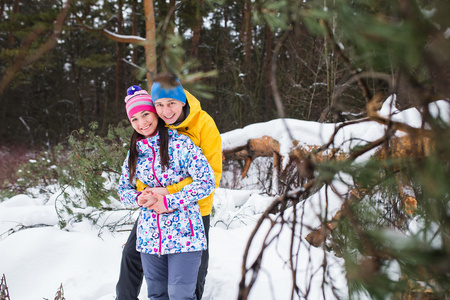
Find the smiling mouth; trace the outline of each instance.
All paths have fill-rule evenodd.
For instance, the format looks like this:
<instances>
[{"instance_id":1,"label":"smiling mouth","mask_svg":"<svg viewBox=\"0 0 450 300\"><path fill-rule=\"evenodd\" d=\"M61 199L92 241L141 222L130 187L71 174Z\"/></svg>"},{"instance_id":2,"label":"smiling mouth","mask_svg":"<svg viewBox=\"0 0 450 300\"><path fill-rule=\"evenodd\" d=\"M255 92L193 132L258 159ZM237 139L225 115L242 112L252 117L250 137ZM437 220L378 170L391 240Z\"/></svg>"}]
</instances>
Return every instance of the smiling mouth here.
<instances>
[{"instance_id":1,"label":"smiling mouth","mask_svg":"<svg viewBox=\"0 0 450 300\"><path fill-rule=\"evenodd\" d=\"M146 130L150 128L151 126L151 124L146 127L142 128L142 130Z\"/></svg>"},{"instance_id":2,"label":"smiling mouth","mask_svg":"<svg viewBox=\"0 0 450 300\"><path fill-rule=\"evenodd\" d=\"M166 119L170 119L174 117L176 115L174 114L170 116L165 116Z\"/></svg>"}]
</instances>

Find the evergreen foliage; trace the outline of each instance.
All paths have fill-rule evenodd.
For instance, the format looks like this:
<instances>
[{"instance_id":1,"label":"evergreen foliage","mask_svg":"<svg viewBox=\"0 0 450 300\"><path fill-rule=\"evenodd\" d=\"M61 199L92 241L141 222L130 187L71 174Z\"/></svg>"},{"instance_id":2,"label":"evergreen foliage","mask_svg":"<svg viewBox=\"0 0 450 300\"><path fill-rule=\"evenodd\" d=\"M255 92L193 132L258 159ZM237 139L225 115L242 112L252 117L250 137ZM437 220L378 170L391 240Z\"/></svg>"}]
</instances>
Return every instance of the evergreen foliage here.
<instances>
[{"instance_id":1,"label":"evergreen foliage","mask_svg":"<svg viewBox=\"0 0 450 300\"><path fill-rule=\"evenodd\" d=\"M69 187L81 191L80 195L74 195L66 193L63 194L64 201L68 204L75 203L91 207L98 208L110 203L110 197L117 198L117 192L116 183L121 173L122 164L128 150L127 141L131 135L131 130L129 124L123 123L119 126L110 128L106 137L102 137L97 134L98 124L94 122L90 124L90 130L81 129L72 133L69 139L70 150L69 157L70 162L63 175L59 177L59 183L65 191Z\"/></svg>"},{"instance_id":2,"label":"evergreen foliage","mask_svg":"<svg viewBox=\"0 0 450 300\"><path fill-rule=\"evenodd\" d=\"M310 1L245 1L207 1L181 1L171 17L168 1L154 1L157 30L158 71L171 71L202 101L202 106L215 120L221 132L283 116L290 118L337 122L367 117L371 121L383 121L376 114L382 100L392 93L397 94L397 109L416 107L421 111L424 121L421 129L401 128L412 143L427 141L429 150L418 146L405 155L397 155L394 135L400 128L393 120L386 120L387 131L380 144L355 147L346 159L318 163L309 156L312 177L285 181L285 192L263 217L269 218L274 211L294 232L297 224L289 224L283 215L290 206L295 208L313 193L340 180L349 187L349 193L342 196L344 204L339 215L331 221L326 214L319 216L324 231L322 249L344 258L350 298L358 299L362 293L374 299L448 298L450 261L449 170L450 131L448 124L432 117L426 107L432 101L450 98L450 51L448 1L431 0L379 1L356 0ZM117 85L145 84L145 59L141 46L127 47L120 51L117 43L101 35L103 29L131 34L131 3L126 1L121 9L125 12L123 25L119 22L117 2L73 1L62 33L55 48L16 73L4 92L0 96L0 145L24 144L31 148L48 150L22 168L16 190L57 183L64 189L57 205L62 227L72 218L92 217L93 209L102 209L116 193L115 185L126 152L130 131L121 100L126 92ZM32 53L48 39L61 6L60 1L46 0L14 6L15 1L3 1L0 28L0 72L2 79L21 56L21 49L28 45L27 53ZM258 275L260 260L246 264L244 260L240 299L245 299ZM362 164L354 160L378 145L385 153ZM145 36L144 17L139 9L137 35ZM308 298L308 292L293 287L293 296ZM285 114L275 109L277 93ZM324 270L324 285L333 283ZM122 63L123 71L113 76L115 68ZM138 53L138 60L132 63L133 53ZM251 272L252 280L245 280L246 274ZM321 150L330 150L331 142ZM291 263L295 275L297 266ZM115 82L118 75L124 80Z\"/></svg>"},{"instance_id":3,"label":"evergreen foliage","mask_svg":"<svg viewBox=\"0 0 450 300\"><path fill-rule=\"evenodd\" d=\"M385 299L389 295L402 299L412 294L430 294L437 299L445 298L448 288L448 267L450 263L447 243L450 236L448 218L449 192L448 185L441 185L437 182L450 179L449 165L447 159L436 165L436 152L420 161L413 157L370 162L362 166L352 166L346 169L344 165L335 169L351 175L353 180L352 192L359 196L347 201L330 239L327 244L330 250L345 258L350 297L356 299L366 292L372 299ZM417 208L412 209L399 197L398 188L408 188L409 183L417 199ZM408 176L403 178L403 186L396 180L400 171ZM320 165L319 170L325 167Z\"/></svg>"}]
</instances>

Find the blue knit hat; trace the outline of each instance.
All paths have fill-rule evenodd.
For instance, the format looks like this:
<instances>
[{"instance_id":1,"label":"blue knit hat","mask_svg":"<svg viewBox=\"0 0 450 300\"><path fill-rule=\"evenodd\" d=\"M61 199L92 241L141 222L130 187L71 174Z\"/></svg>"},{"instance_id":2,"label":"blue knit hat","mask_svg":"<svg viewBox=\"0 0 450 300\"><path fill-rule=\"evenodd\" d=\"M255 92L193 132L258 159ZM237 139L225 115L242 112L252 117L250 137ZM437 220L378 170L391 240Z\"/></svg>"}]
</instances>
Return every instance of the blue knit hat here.
<instances>
[{"instance_id":1,"label":"blue knit hat","mask_svg":"<svg viewBox=\"0 0 450 300\"><path fill-rule=\"evenodd\" d=\"M154 102L155 102L159 99L164 98L171 98L179 101L183 103L186 103L186 99L187 99L186 95L182 86L178 79L174 78L178 84L177 86L173 87L163 87L160 82L155 82L152 84L151 93L151 97L153 101Z\"/></svg>"}]
</instances>

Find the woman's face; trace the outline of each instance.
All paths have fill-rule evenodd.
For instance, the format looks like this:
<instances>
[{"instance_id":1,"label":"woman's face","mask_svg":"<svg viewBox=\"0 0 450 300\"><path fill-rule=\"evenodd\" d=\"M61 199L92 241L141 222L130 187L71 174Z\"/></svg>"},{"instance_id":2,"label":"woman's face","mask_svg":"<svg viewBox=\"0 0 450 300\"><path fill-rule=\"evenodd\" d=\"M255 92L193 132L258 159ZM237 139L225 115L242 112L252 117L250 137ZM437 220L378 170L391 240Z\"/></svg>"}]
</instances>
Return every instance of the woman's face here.
<instances>
[{"instance_id":1,"label":"woman's face","mask_svg":"<svg viewBox=\"0 0 450 300\"><path fill-rule=\"evenodd\" d=\"M152 136L156 133L158 121L158 117L155 113L148 111L145 110L137 113L132 116L130 120L131 122L132 127L140 134L146 137L147 138Z\"/></svg>"},{"instance_id":2,"label":"woman's face","mask_svg":"<svg viewBox=\"0 0 450 300\"><path fill-rule=\"evenodd\" d=\"M165 123L171 125L181 121L184 119L184 115L183 108L186 104L182 102L171 98L161 98L154 102L157 113L159 117L165 121Z\"/></svg>"}]
</instances>

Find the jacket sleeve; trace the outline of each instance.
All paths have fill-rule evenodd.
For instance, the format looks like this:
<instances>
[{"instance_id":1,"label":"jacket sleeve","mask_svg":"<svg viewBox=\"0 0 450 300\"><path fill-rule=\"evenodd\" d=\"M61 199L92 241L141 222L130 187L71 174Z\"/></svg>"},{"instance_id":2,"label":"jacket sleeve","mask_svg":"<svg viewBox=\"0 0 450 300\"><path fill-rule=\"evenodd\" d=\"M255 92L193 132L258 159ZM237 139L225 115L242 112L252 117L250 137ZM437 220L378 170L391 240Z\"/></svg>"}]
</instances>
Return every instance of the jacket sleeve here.
<instances>
[{"instance_id":1,"label":"jacket sleeve","mask_svg":"<svg viewBox=\"0 0 450 300\"><path fill-rule=\"evenodd\" d=\"M170 195L171 194L181 191L182 188L187 185L193 182L192 178L190 177L188 177L178 183L176 183L166 187Z\"/></svg>"},{"instance_id":2,"label":"jacket sleeve","mask_svg":"<svg viewBox=\"0 0 450 300\"><path fill-rule=\"evenodd\" d=\"M203 120L204 124L198 133L200 136L199 138L200 142L199 146L214 172L215 180L215 189L219 186L222 174L222 144L220 133L213 119L206 112L202 111L201 119ZM172 194L181 191L182 188L192 182L192 179L187 178L180 182L166 187L169 193Z\"/></svg>"},{"instance_id":3,"label":"jacket sleeve","mask_svg":"<svg viewBox=\"0 0 450 300\"><path fill-rule=\"evenodd\" d=\"M166 187L170 195L171 194L178 192L185 186L189 184L193 181L191 177L188 177L178 183L176 183ZM148 186L138 179L136 179L136 190L140 192L141 192Z\"/></svg>"},{"instance_id":4,"label":"jacket sleeve","mask_svg":"<svg viewBox=\"0 0 450 300\"><path fill-rule=\"evenodd\" d=\"M180 157L175 159L180 159L184 164L183 168L187 170L188 175L192 178L192 183L183 187L179 192L172 194L166 195L166 202L168 209L177 209L204 198L212 193L215 187L215 182L214 173L206 158L202 153L202 150L198 147L187 137L185 137L184 145L180 148Z\"/></svg>"},{"instance_id":5,"label":"jacket sleeve","mask_svg":"<svg viewBox=\"0 0 450 300\"><path fill-rule=\"evenodd\" d=\"M147 186L147 185L143 183L143 182L138 179L136 179L136 189L137 191L142 192Z\"/></svg>"},{"instance_id":6,"label":"jacket sleeve","mask_svg":"<svg viewBox=\"0 0 450 300\"><path fill-rule=\"evenodd\" d=\"M219 187L220 182L222 174L222 142L221 138L220 133L213 119L207 113L203 111L204 116L201 116L206 119L206 121L200 132L200 142L199 147L202 149L203 153L211 166L214 172L215 180L215 188Z\"/></svg>"},{"instance_id":7,"label":"jacket sleeve","mask_svg":"<svg viewBox=\"0 0 450 300\"><path fill-rule=\"evenodd\" d=\"M122 166L122 173L119 181L118 190L118 194L121 200L125 206L130 207L138 207L137 200L137 196L141 193L136 190L136 179L134 178L131 184L129 180L129 175L128 160L129 152Z\"/></svg>"}]
</instances>

